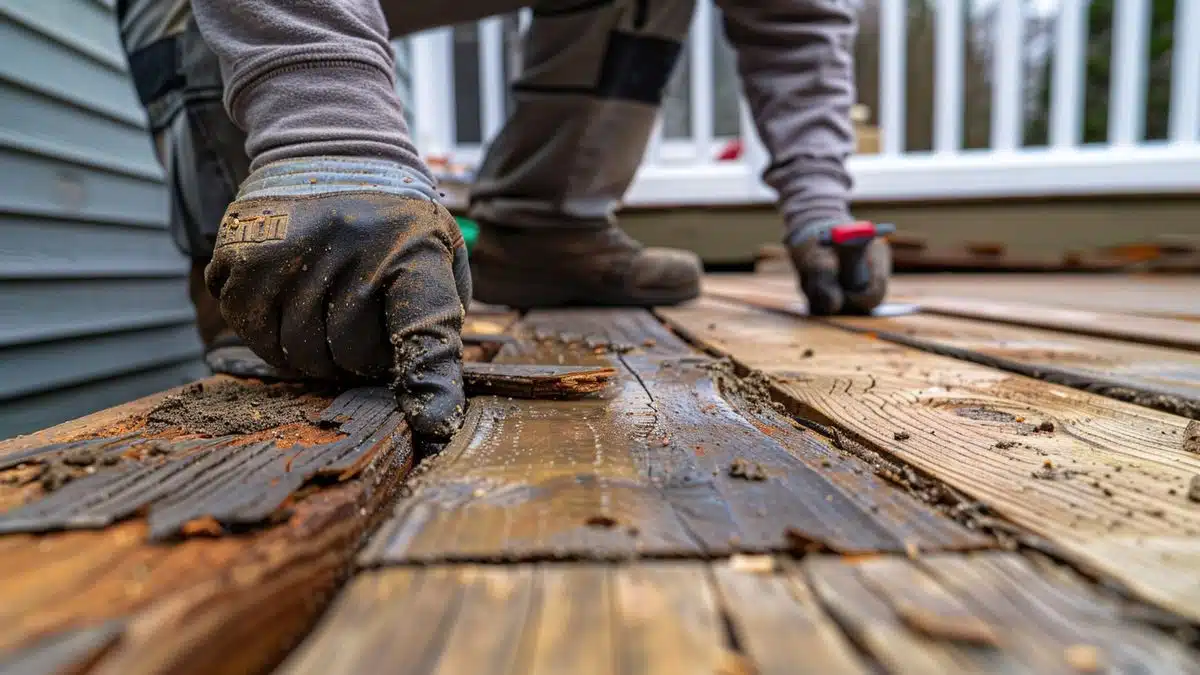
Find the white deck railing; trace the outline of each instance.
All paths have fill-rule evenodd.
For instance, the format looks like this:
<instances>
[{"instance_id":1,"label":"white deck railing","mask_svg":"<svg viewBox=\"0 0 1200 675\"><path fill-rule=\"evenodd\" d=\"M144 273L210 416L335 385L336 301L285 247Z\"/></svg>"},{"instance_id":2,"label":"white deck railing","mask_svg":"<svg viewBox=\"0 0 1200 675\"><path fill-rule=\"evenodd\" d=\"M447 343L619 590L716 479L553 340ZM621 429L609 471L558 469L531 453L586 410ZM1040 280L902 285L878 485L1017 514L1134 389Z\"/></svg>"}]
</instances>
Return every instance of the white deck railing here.
<instances>
[{"instance_id":1,"label":"white deck railing","mask_svg":"<svg viewBox=\"0 0 1200 675\"><path fill-rule=\"evenodd\" d=\"M1145 141L1143 127L1147 97L1148 46L1151 0L1117 0L1114 15L1107 144L1082 144L1088 0L1057 0L1053 34L1047 146L1027 147L1022 143L1027 103L1023 1L994 0L993 36L986 47L991 55L990 148L962 149L965 0L929 0L937 8L932 151L908 152L905 145L907 0L875 0L880 6L879 128L883 141L879 154L854 156L850 162L859 201L1200 192L1200 0L1177 1L1170 83L1169 133L1166 141ZM713 52L720 38L713 29L711 0L700 0L688 46L690 135L665 139L660 122L626 202L637 205L770 202L775 196L758 178L767 159L742 102L740 126L745 149L738 161L717 161L715 157L727 139L715 135ZM429 155L447 155L457 162L477 164L484 144L461 142L455 136L455 102L452 28L414 35L411 42L415 135L418 145ZM507 101L504 64L507 56L504 19L492 18L478 24L479 127L485 143L503 124ZM514 25L528 26L525 14Z\"/></svg>"}]
</instances>

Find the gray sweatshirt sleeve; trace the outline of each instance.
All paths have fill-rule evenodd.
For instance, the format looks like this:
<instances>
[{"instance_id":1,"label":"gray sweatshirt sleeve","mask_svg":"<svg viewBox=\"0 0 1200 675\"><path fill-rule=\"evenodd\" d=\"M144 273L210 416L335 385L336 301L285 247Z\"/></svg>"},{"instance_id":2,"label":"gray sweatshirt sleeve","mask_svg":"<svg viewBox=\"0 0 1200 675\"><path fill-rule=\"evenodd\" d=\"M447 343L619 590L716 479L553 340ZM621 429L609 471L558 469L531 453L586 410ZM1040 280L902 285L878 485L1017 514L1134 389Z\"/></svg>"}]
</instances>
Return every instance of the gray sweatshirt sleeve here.
<instances>
[{"instance_id":1,"label":"gray sweatshirt sleeve","mask_svg":"<svg viewBox=\"0 0 1200 675\"><path fill-rule=\"evenodd\" d=\"M394 83L394 60L379 0L192 0L193 11L202 34L219 58L225 85L225 104L231 118L247 132L247 149L254 169L280 159L329 155L394 161L433 181L411 142Z\"/></svg>"},{"instance_id":2,"label":"gray sweatshirt sleeve","mask_svg":"<svg viewBox=\"0 0 1200 675\"><path fill-rule=\"evenodd\" d=\"M772 158L763 179L779 193L781 210L789 231L820 222L849 220L848 201L852 183L844 162L854 149L854 136L849 111L855 99L853 47L857 31L856 5L849 0L722 0L726 34L737 53L738 68L756 126Z\"/></svg>"}]
</instances>

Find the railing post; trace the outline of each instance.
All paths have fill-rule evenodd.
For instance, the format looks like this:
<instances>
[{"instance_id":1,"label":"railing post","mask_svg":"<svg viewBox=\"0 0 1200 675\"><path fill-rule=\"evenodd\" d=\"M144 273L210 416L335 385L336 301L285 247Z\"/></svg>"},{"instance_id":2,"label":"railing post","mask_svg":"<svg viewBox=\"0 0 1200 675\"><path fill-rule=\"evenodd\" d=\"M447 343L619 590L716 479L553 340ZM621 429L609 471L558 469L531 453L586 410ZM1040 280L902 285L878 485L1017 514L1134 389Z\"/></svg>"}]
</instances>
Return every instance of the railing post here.
<instances>
[{"instance_id":1,"label":"railing post","mask_svg":"<svg viewBox=\"0 0 1200 675\"><path fill-rule=\"evenodd\" d=\"M690 99L692 132L697 162L709 162L712 158L714 97L713 48L713 0L698 0L694 13L689 40L690 48Z\"/></svg>"},{"instance_id":2,"label":"railing post","mask_svg":"<svg viewBox=\"0 0 1200 675\"><path fill-rule=\"evenodd\" d=\"M883 155L900 155L905 148L905 106L907 19L907 0L881 0L880 7L880 55L879 59L880 75L880 112Z\"/></svg>"},{"instance_id":3,"label":"railing post","mask_svg":"<svg viewBox=\"0 0 1200 675\"><path fill-rule=\"evenodd\" d=\"M1016 0L1003 0L995 6L998 13L994 38L991 139L991 150L999 152L1011 152L1021 145L1024 103L1022 82L1023 76L1022 34L1023 28L1022 4Z\"/></svg>"},{"instance_id":4,"label":"railing post","mask_svg":"<svg viewBox=\"0 0 1200 675\"><path fill-rule=\"evenodd\" d=\"M1147 0L1117 0L1113 20L1112 85L1110 90L1109 111L1109 144L1116 146L1132 146L1141 141L1144 134L1144 115L1146 98L1148 21L1150 8ZM1183 0L1185 4L1197 0Z\"/></svg>"},{"instance_id":5,"label":"railing post","mask_svg":"<svg viewBox=\"0 0 1200 675\"><path fill-rule=\"evenodd\" d=\"M1079 144L1082 135L1083 89L1082 84L1086 66L1084 46L1087 30L1087 8L1085 0L1060 0L1060 7L1055 26L1055 49L1052 81L1046 85L1051 87L1051 118L1049 141L1052 146L1059 149L1073 148Z\"/></svg>"},{"instance_id":6,"label":"railing post","mask_svg":"<svg viewBox=\"0 0 1200 675\"><path fill-rule=\"evenodd\" d=\"M452 151L455 143L455 113L453 83L452 50L452 35L449 29L444 28L419 33L411 37L411 60L412 100L414 124L412 131L415 145L423 155L443 155Z\"/></svg>"},{"instance_id":7,"label":"railing post","mask_svg":"<svg viewBox=\"0 0 1200 675\"><path fill-rule=\"evenodd\" d=\"M499 131L505 120L505 91L507 84L504 74L503 62L504 58L503 23L501 17L491 17L481 20L478 25L479 45L479 58L482 144L486 145Z\"/></svg>"},{"instance_id":8,"label":"railing post","mask_svg":"<svg viewBox=\"0 0 1200 675\"><path fill-rule=\"evenodd\" d=\"M940 0L937 5L936 32L936 70L934 148L938 153L954 153L961 149L963 104L963 30L965 19L962 0Z\"/></svg>"},{"instance_id":9,"label":"railing post","mask_svg":"<svg viewBox=\"0 0 1200 675\"><path fill-rule=\"evenodd\" d=\"M1179 144L1192 144L1200 140L1200 2L1193 0L1183 0L1176 3L1176 9L1172 66L1172 76L1170 114L1170 141Z\"/></svg>"}]
</instances>

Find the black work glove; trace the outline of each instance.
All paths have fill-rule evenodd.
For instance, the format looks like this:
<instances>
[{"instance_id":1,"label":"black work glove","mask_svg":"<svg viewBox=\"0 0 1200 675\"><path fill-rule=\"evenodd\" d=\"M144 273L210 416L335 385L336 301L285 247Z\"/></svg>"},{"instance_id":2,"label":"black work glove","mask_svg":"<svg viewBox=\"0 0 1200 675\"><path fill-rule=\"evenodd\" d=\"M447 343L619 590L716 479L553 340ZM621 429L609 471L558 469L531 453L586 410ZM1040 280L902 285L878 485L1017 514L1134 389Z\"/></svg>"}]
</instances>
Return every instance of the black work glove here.
<instances>
[{"instance_id":1,"label":"black work glove","mask_svg":"<svg viewBox=\"0 0 1200 675\"><path fill-rule=\"evenodd\" d=\"M436 201L427 177L388 161L323 157L277 161L253 172L226 211L205 280L227 322L256 354L278 369L312 378L349 381L390 379L413 432L431 439L446 440L461 426L465 406L461 370L461 329L471 289L464 242L453 217Z\"/></svg>"},{"instance_id":2,"label":"black work glove","mask_svg":"<svg viewBox=\"0 0 1200 675\"><path fill-rule=\"evenodd\" d=\"M816 223L792 230L785 241L798 276L801 289L808 301L810 315L850 314L867 314L884 301L892 268L890 249L887 242L878 236L895 230L891 225L861 221L841 223Z\"/></svg>"}]
</instances>

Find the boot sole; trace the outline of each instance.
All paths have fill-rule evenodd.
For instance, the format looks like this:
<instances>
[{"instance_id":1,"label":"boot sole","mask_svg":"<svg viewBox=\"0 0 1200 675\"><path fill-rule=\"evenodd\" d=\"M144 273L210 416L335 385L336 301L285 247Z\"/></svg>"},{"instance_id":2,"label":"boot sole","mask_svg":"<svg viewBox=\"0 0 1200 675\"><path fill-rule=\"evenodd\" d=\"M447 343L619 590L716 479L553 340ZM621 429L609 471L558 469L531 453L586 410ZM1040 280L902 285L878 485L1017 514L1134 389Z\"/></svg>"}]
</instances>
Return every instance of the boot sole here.
<instances>
[{"instance_id":1,"label":"boot sole","mask_svg":"<svg viewBox=\"0 0 1200 675\"><path fill-rule=\"evenodd\" d=\"M501 278L497 275L482 272L478 266L472 266L474 298L481 303L512 307L518 309L529 309L541 307L591 306L608 307L647 307L676 305L697 298L700 294L699 283L685 287L639 291L635 296L622 290L592 288L583 290L557 285L550 281L540 282L521 281Z\"/></svg>"}]
</instances>

